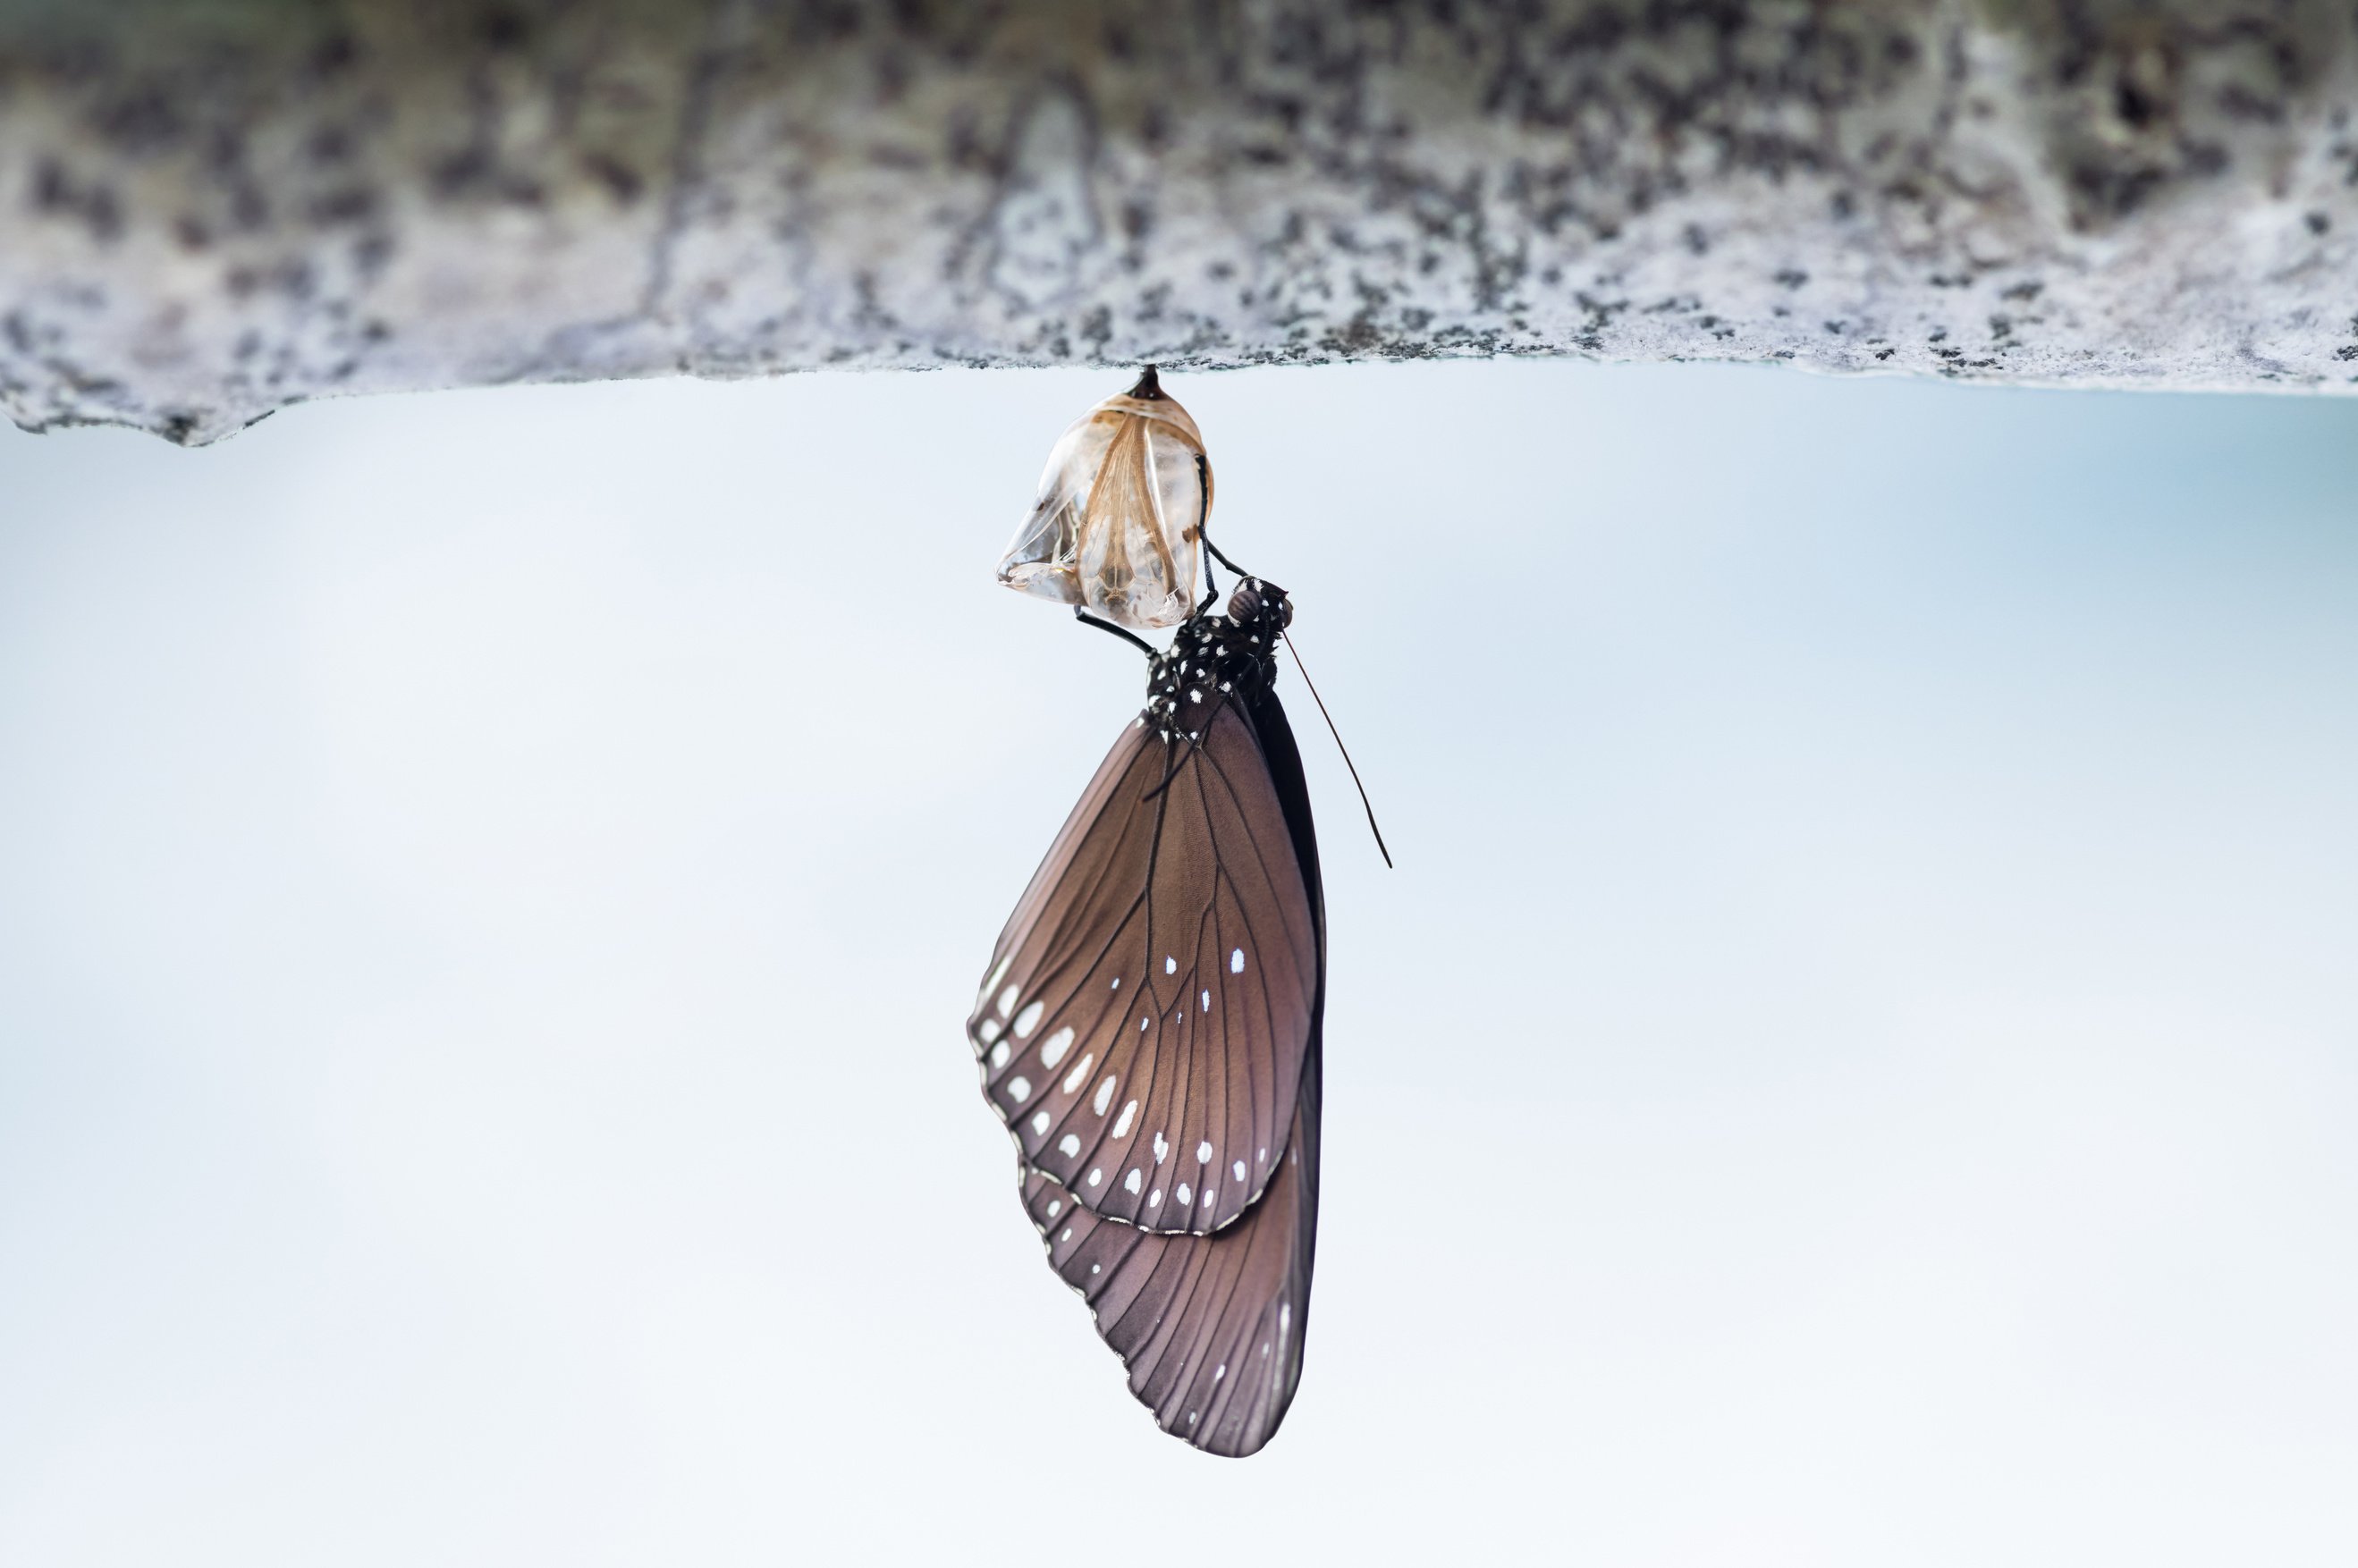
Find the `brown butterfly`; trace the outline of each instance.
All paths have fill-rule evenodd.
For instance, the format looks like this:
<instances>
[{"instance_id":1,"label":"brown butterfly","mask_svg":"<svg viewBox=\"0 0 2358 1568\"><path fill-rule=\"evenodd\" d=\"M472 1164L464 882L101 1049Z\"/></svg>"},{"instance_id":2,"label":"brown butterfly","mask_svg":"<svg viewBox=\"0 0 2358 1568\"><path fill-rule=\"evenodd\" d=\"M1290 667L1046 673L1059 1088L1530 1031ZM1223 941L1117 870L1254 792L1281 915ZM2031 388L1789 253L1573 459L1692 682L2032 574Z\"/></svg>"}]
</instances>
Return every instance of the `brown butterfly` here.
<instances>
[{"instance_id":1,"label":"brown butterfly","mask_svg":"<svg viewBox=\"0 0 2358 1568\"><path fill-rule=\"evenodd\" d=\"M1206 604L1180 626L1170 650L1152 654L1147 707L1117 740L1001 934L968 1026L987 1098L1018 1144L1022 1198L1059 1274L1089 1302L1100 1334L1127 1364L1131 1389L1164 1430L1217 1454L1250 1454L1277 1430L1300 1379L1314 1247L1325 920L1314 832L1297 747L1273 688L1276 648L1293 611L1283 590L1247 577L1222 614Z\"/></svg>"}]
</instances>

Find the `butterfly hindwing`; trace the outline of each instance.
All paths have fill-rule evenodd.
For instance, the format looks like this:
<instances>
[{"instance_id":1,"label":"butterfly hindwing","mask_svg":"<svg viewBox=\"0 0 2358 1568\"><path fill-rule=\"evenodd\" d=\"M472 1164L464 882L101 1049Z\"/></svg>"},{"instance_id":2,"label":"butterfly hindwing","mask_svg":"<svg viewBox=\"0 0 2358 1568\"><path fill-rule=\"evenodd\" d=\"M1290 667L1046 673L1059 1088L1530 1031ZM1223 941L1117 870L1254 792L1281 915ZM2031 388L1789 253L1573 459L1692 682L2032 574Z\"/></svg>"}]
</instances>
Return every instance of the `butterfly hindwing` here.
<instances>
[{"instance_id":1,"label":"butterfly hindwing","mask_svg":"<svg viewBox=\"0 0 2358 1568\"><path fill-rule=\"evenodd\" d=\"M1046 1245L1051 1266L1089 1303L1098 1332L1128 1368L1130 1387L1163 1429L1216 1454L1242 1457L1261 1448L1282 1420L1300 1379L1314 1254L1320 1085L1318 1053L1314 1041L1295 1102L1284 1157L1260 1199L1237 1223L1211 1236L1156 1234L1090 1214L1066 1187L1035 1170L1022 1173L1024 1206Z\"/></svg>"}]
</instances>

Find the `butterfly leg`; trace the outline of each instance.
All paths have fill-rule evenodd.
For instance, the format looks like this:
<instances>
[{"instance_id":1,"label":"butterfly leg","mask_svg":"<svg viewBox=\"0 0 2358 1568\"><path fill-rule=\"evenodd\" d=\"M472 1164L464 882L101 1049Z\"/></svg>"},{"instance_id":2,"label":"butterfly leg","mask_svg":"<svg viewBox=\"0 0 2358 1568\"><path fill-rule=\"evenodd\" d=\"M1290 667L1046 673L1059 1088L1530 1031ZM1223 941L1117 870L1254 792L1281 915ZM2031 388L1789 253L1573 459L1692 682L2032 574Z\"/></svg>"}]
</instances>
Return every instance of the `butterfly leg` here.
<instances>
[{"instance_id":1,"label":"butterfly leg","mask_svg":"<svg viewBox=\"0 0 2358 1568\"><path fill-rule=\"evenodd\" d=\"M1143 639L1124 628L1087 613L1085 610L1076 607L1074 612L1076 621L1115 635L1130 643L1141 651L1151 659L1156 656L1157 650Z\"/></svg>"},{"instance_id":2,"label":"butterfly leg","mask_svg":"<svg viewBox=\"0 0 2358 1568\"><path fill-rule=\"evenodd\" d=\"M1210 538L1207 526L1200 532L1201 542L1212 557L1240 578L1251 576L1221 551Z\"/></svg>"}]
</instances>

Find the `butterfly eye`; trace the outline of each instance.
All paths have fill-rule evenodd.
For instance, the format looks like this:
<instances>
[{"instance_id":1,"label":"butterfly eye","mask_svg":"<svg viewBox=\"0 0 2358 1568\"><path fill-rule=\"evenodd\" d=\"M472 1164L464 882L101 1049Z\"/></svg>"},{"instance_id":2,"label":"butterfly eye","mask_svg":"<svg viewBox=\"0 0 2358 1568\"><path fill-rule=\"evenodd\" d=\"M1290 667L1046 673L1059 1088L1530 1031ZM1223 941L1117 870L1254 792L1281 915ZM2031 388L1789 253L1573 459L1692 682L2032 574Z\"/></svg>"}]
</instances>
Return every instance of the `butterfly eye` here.
<instances>
[{"instance_id":1,"label":"butterfly eye","mask_svg":"<svg viewBox=\"0 0 2358 1568\"><path fill-rule=\"evenodd\" d=\"M1051 451L1034 505L997 568L1000 581L1022 591L1083 608L1119 626L1138 632L1179 624L1191 613L1201 573L1201 538L1211 498L1210 469L1200 432L1185 409L1162 391L1151 366L1129 392L1101 402L1065 431Z\"/></svg>"},{"instance_id":2,"label":"butterfly eye","mask_svg":"<svg viewBox=\"0 0 2358 1568\"><path fill-rule=\"evenodd\" d=\"M1279 628L1290 626L1293 612L1291 600L1282 589L1257 579L1248 578L1239 582L1230 598L1228 611L1229 618L1240 627L1264 622L1274 611Z\"/></svg>"}]
</instances>

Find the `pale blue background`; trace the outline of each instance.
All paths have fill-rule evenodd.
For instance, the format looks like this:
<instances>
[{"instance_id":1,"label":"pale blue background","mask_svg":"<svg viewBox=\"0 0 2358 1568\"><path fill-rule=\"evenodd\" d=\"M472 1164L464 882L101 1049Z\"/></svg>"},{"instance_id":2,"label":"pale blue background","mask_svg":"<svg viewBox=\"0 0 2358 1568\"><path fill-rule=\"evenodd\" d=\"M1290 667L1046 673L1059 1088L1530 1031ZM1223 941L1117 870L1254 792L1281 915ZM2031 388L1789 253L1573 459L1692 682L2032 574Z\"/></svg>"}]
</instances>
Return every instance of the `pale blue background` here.
<instances>
[{"instance_id":1,"label":"pale blue background","mask_svg":"<svg viewBox=\"0 0 2358 1568\"><path fill-rule=\"evenodd\" d=\"M989 580L1053 436L1121 375L965 373L516 390L306 407L196 453L118 432L0 437L0 1563L151 1568L563 1563L1573 1562L1617 1565L2349 1564L2358 1538L2358 403L2030 393L1707 368L1488 363L1174 377L1219 465L1219 536L1297 596L1299 638L1373 791L1401 869L1380 870L1331 746L1289 681L1323 822L1333 920L1325 1207L1306 1383L1283 1433L1249 1465L1206 1460L1154 1433L1025 1225L958 1026L1000 922L1142 685L1135 655Z\"/></svg>"}]
</instances>

